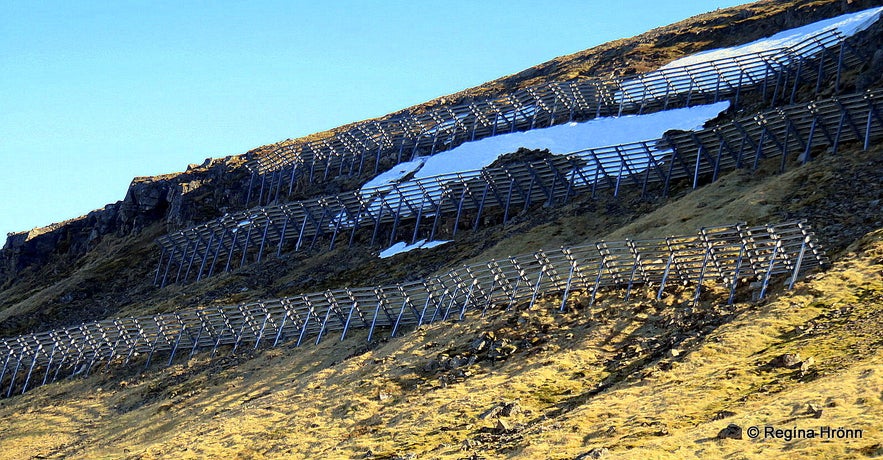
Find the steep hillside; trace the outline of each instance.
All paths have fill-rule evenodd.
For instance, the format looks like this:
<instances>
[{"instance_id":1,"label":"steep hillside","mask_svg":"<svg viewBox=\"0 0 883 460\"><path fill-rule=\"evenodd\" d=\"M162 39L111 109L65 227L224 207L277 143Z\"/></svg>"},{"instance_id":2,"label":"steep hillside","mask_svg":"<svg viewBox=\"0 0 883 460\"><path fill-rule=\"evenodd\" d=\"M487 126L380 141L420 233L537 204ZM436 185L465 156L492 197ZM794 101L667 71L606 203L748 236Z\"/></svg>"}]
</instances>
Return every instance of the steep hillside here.
<instances>
[{"instance_id":1,"label":"steep hillside","mask_svg":"<svg viewBox=\"0 0 883 460\"><path fill-rule=\"evenodd\" d=\"M455 243L383 259L364 241L311 251L292 251L194 282L156 287L158 250L154 240L170 230L197 224L246 206L251 176L245 162L282 144L261 147L241 156L210 160L166 176L135 179L125 199L79 219L11 236L0 253L0 338L111 317L134 316L253 301L350 286L365 286L419 279L459 265L582 242L652 238L695 233L697 228L743 221L753 225L807 218L832 264L800 281L788 292L784 275L772 279L770 296L760 301L755 283L740 284L736 304L727 306L728 290L709 282L694 305L695 287L671 284L657 300L655 286L637 286L627 301L625 290L601 290L595 302L583 291L572 292L567 312L558 312L562 293L547 293L534 305L494 306L485 317L423 326L392 338L369 339L363 329L350 331L345 340L330 335L315 345L203 350L188 358L182 351L167 368L168 356L132 356L131 366L100 365L88 376L77 375L0 400L0 458L451 458L870 458L883 456L883 367L880 316L883 299L883 145L843 141L836 150L817 146L806 165L798 157L761 159L757 169L725 170L716 182L673 181L667 196L655 188L642 195L638 186L577 196L563 206L527 205L502 226L501 210L484 213L486 225L456 233ZM406 109L413 114L438 105L494 95L544 81L629 74L653 69L687 53L749 41L789 27L881 4L880 0L771 0L711 13L555 60L486 84ZM875 24L856 46L871 59L865 67L847 72L839 83L843 92L883 86L883 24ZM746 96L736 113L724 114L717 122L752 113L768 102ZM807 430L824 428L828 437L807 439ZM438 234L452 237L452 223L442 221ZM296 143L331 135L333 131L285 143ZM765 427L790 431L768 434ZM761 428L756 440L748 427Z\"/></svg>"},{"instance_id":2,"label":"steep hillside","mask_svg":"<svg viewBox=\"0 0 883 460\"><path fill-rule=\"evenodd\" d=\"M158 292L151 287L158 251L151 242L167 230L193 225L245 206L250 178L243 157L229 157L189 166L187 172L152 178L136 178L124 200L82 218L43 229L11 235L0 253L0 335L11 335L121 314L163 311L218 302L228 303L294 293L302 290L334 286L353 277L365 267L377 267L378 262L362 248L351 252L339 250L313 257L300 253L288 254L232 275L225 275L183 291L174 286ZM419 112L429 107L548 80L606 75L611 68L627 73L650 69L691 51L751 40L778 30L874 5L874 1L794 1L788 2L763 2L706 14L629 39L620 40L545 63L521 73L473 89L408 109ZM397 262L381 263L392 280L401 275L419 276L441 266L477 255L477 247L484 247L563 211L534 209L512 228L489 230L469 237L458 254L446 254L422 269ZM590 220L615 226L654 206L651 202L636 202L614 213L599 213ZM874 83L865 81L866 73L846 75L841 84L848 90ZM596 203L578 202L571 210L600 209ZM354 281L377 282L385 275L357 276ZM879 37L863 44L872 55L879 43ZM246 156L258 155L269 146L250 151ZM743 110L752 111L751 101L746 99ZM330 134L321 132L300 142ZM106 282L112 273L114 282Z\"/></svg>"},{"instance_id":3,"label":"steep hillside","mask_svg":"<svg viewBox=\"0 0 883 460\"><path fill-rule=\"evenodd\" d=\"M560 296L547 297L531 309L495 310L485 319L423 327L400 338L366 344L364 333L354 332L342 343L330 337L317 346L285 347L210 359L207 351L182 364L145 373L139 368L110 368L95 375L41 387L0 403L4 424L0 432L6 446L0 457L131 458L193 458L220 456L246 458L578 458L644 458L775 457L784 456L860 457L880 455L881 410L880 309L883 304L883 228L877 212L854 224L856 233L875 228L845 248L843 239L826 239L836 257L832 269L799 283L791 293L776 285L772 301L741 301L728 308L724 291L711 289L698 306L691 305L692 288L670 290L660 302L648 291L624 304L622 291L605 291L590 309L586 293L576 293L568 313L557 313ZM611 234L597 228L597 235L610 238L630 228L644 236L665 235L704 221L694 215L696 199L722 215L706 217L719 224L721 216L762 220L795 211L840 212L840 202L805 198L818 189L806 179L859 179L870 170L879 185L883 148L869 152L847 151L839 162L827 157L779 176L760 178L737 172L669 203ZM768 425L781 429L841 428L861 431L861 439L748 439L748 427ZM557 233L542 225L522 237L550 241ZM732 423L742 428L743 439L718 439L718 434ZM851 189L860 206L870 197ZM731 200L731 190L738 189L743 200Z\"/></svg>"}]
</instances>

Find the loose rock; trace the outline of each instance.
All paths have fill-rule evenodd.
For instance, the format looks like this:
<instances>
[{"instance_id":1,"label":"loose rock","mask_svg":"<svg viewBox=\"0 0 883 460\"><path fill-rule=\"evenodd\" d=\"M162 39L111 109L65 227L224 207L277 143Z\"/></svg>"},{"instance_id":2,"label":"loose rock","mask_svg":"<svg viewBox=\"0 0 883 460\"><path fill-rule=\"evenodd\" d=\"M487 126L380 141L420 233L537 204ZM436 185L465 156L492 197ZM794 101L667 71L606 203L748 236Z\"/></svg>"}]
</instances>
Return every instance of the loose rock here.
<instances>
[{"instance_id":1,"label":"loose rock","mask_svg":"<svg viewBox=\"0 0 883 460\"><path fill-rule=\"evenodd\" d=\"M794 368L800 365L802 361L800 355L795 353L786 353L772 359L768 364L768 368Z\"/></svg>"},{"instance_id":2,"label":"loose rock","mask_svg":"<svg viewBox=\"0 0 883 460\"><path fill-rule=\"evenodd\" d=\"M719 439L742 439L742 429L740 426L731 423L727 427L723 429L715 436Z\"/></svg>"},{"instance_id":3,"label":"loose rock","mask_svg":"<svg viewBox=\"0 0 883 460\"><path fill-rule=\"evenodd\" d=\"M597 447L575 457L575 460L597 460L605 458L609 452L608 448L601 447Z\"/></svg>"}]
</instances>

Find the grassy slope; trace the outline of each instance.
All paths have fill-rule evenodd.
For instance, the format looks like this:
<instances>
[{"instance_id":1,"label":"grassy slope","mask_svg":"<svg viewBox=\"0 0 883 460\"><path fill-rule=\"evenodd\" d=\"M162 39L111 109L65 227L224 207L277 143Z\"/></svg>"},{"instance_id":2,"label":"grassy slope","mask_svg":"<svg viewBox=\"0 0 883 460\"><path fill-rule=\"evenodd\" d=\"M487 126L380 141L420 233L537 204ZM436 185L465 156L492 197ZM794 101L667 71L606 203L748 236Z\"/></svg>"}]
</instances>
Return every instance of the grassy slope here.
<instances>
[{"instance_id":1,"label":"grassy slope","mask_svg":"<svg viewBox=\"0 0 883 460\"><path fill-rule=\"evenodd\" d=\"M880 452L883 367L878 319L883 302L883 232L880 228L842 252L833 269L798 284L796 289L767 303L741 302L732 308L722 307L721 293L713 289L697 310L688 306L689 292L672 292L661 301L621 302L619 292L605 293L589 312L584 293L575 309L562 315L551 312L558 304L553 296L530 311L498 312L486 319L428 327L366 350L363 336L354 335L341 344L331 337L318 346L267 350L250 359L245 356L212 360L201 354L187 364L141 374L138 369L118 370L36 389L23 396L0 402L4 459L32 456L154 458L220 456L237 458L294 457L363 458L369 451L378 459L413 453L422 458L461 458L476 453L485 457L566 458L603 446L624 457L720 457L739 453L748 459L800 455L849 456ZM667 234L704 222L688 221L698 199L723 216L751 219L748 209L765 218L791 212L809 178L880 161L883 150L847 153L839 163L825 158L779 176L761 178L738 171L634 221L631 229L646 236ZM861 440L713 440L728 423L807 428L822 425L863 429ZM477 351L478 363L454 369L438 368L446 356L469 355L471 343L486 330L521 346L510 357L496 361ZM784 353L797 353L816 362L805 371L762 366ZM516 401L522 412L501 418L512 430L497 432L498 419L478 417L498 403ZM810 402L823 410L819 420L807 413ZM737 185L743 200L721 191ZM742 201L763 200L767 206L743 205Z\"/></svg>"}]
</instances>

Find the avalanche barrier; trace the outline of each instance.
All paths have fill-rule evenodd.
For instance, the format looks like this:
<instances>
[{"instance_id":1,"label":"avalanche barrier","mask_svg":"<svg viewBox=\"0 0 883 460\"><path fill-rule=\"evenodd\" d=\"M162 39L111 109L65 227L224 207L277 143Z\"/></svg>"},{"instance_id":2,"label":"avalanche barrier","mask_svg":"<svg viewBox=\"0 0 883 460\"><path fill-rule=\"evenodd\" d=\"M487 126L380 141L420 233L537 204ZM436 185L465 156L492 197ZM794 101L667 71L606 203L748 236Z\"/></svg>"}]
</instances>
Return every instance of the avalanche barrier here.
<instances>
[{"instance_id":1,"label":"avalanche barrier","mask_svg":"<svg viewBox=\"0 0 883 460\"><path fill-rule=\"evenodd\" d=\"M384 159L394 164L419 156L430 155L456 147L463 143L499 134L606 116L642 113L731 98L734 108L746 93L757 93L772 106L796 102L800 85L810 85L813 97L819 95L824 83L833 85L838 94L842 71L857 68L869 59L852 45L853 39L833 29L811 35L793 45L672 68L665 68L635 76L542 83L493 98L445 105L418 113L405 112L385 118L355 123L330 138L291 144L252 157L248 164L252 174L246 206L254 199L259 206L290 195L297 181L322 182L337 176L360 176L367 170L377 174Z\"/></svg>"},{"instance_id":2,"label":"avalanche barrier","mask_svg":"<svg viewBox=\"0 0 883 460\"><path fill-rule=\"evenodd\" d=\"M673 283L695 286L694 303L698 301L703 285L716 281L729 289L729 303L734 301L737 287L754 279L760 299L766 295L772 276L785 275L789 290L801 275L826 263L824 252L819 248L809 227L803 221L753 227L741 224L702 228L697 235L643 240L607 241L549 250L464 266L419 281L383 286L339 289L244 304L189 310L151 316L111 319L0 340L0 358L4 364L0 376L0 394L8 397L61 378L89 374L97 365L130 364L135 357L142 359L145 370L161 353L167 353L166 364L171 365L177 353L189 351L189 357L202 350L215 354L221 346L232 346L232 353L242 347L276 346L284 342L299 346L308 341L319 342L326 334L339 333L342 341L353 328L366 329L369 343L382 330L395 337L401 330L430 323L464 319L467 314L484 314L489 308L506 309L529 300L531 307L540 295L561 294L561 311L567 307L568 298L575 289L590 293L592 304L601 288L624 288L627 301L636 285L652 287L659 297Z\"/></svg>"},{"instance_id":3,"label":"avalanche barrier","mask_svg":"<svg viewBox=\"0 0 883 460\"><path fill-rule=\"evenodd\" d=\"M280 256L285 248L296 251L313 249L323 237L331 250L342 234L351 246L360 230L371 246L401 240L435 239L441 218L452 218L454 236L466 210L475 214L471 226L479 226L483 212L495 206L503 211L502 221L507 222L511 211L525 209L540 201L549 206L563 204L579 193L594 196L605 190L616 198L624 186L638 188L644 196L653 185L666 195L672 180L688 179L696 189L701 179L716 180L722 171L746 167L756 169L761 159L780 157L783 172L789 157L809 162L815 149L830 148L834 156L844 142L860 142L866 150L872 141L883 137L883 120L879 108L883 95L879 88L862 93L781 107L710 128L686 132L670 132L665 138L623 145L589 149L542 160L431 177L279 205L265 206L230 214L198 226L165 235L156 241L162 249L153 282L161 287L170 282L184 283L260 261L268 252Z\"/></svg>"}]
</instances>

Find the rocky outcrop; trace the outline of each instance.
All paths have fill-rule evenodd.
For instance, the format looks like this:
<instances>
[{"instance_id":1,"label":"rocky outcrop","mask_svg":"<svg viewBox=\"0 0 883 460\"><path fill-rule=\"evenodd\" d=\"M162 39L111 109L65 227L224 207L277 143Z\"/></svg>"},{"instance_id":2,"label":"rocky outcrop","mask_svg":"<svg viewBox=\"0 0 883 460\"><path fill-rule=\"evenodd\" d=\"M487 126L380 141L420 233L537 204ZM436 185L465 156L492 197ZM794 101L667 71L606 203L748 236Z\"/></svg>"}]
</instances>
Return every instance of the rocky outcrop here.
<instances>
[{"instance_id":1,"label":"rocky outcrop","mask_svg":"<svg viewBox=\"0 0 883 460\"><path fill-rule=\"evenodd\" d=\"M72 260L84 254L107 235L125 236L143 229L159 221L164 222L170 230L193 225L218 216L230 209L240 209L245 207L250 175L244 167L244 160L240 157L228 157L214 160L208 159L201 165L190 165L185 172L154 177L138 177L133 180L123 200L108 205L79 218L28 231L9 234L0 254L0 288L4 288L25 269L39 267L58 257Z\"/></svg>"}]
</instances>

